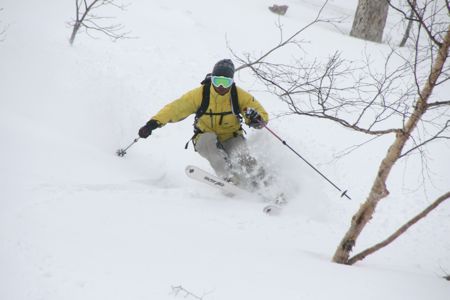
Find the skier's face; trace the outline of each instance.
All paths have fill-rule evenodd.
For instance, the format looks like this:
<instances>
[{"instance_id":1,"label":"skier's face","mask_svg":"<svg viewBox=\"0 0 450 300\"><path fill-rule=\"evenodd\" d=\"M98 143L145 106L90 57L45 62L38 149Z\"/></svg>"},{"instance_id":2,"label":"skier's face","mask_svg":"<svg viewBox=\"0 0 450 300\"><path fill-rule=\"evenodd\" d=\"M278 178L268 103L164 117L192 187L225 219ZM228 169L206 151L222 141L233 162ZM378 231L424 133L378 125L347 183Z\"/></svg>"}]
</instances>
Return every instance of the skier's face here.
<instances>
[{"instance_id":1,"label":"skier's face","mask_svg":"<svg viewBox=\"0 0 450 300\"><path fill-rule=\"evenodd\" d=\"M223 86L219 86L217 87L213 85L214 88L217 93L222 96L229 92L230 90L230 88L224 88Z\"/></svg>"}]
</instances>

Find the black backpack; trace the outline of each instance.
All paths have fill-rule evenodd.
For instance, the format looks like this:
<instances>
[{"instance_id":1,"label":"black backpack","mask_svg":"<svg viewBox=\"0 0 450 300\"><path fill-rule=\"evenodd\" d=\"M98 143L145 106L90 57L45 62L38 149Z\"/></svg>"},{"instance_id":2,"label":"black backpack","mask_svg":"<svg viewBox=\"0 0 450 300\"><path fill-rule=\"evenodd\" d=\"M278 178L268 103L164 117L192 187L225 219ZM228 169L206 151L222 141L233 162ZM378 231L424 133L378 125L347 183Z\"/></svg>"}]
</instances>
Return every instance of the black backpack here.
<instances>
[{"instance_id":1,"label":"black backpack","mask_svg":"<svg viewBox=\"0 0 450 300\"><path fill-rule=\"evenodd\" d=\"M230 94L231 92L231 105L232 111L219 113L207 112L209 105L210 99L211 77L210 72L201 83L203 85L202 100L201 104L197 111L195 115L194 124L194 134L190 140L186 144L185 149L187 149L189 142L194 140L198 134L203 132L199 129L198 129L196 125L199 118L205 114L210 115L220 115L221 117L219 124L221 124L224 115L233 114L238 118L239 122L242 122L242 117L240 113L240 109L237 90L235 83L232 84Z\"/></svg>"}]
</instances>

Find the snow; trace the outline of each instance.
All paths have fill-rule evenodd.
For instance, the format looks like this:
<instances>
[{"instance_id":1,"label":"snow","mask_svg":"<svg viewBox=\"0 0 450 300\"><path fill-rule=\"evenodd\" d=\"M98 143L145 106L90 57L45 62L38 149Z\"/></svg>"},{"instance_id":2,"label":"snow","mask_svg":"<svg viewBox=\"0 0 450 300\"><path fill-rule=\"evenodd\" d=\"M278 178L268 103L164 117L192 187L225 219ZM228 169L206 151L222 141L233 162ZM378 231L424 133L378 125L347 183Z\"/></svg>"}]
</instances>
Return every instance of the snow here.
<instances>
[{"instance_id":1,"label":"snow","mask_svg":"<svg viewBox=\"0 0 450 300\"><path fill-rule=\"evenodd\" d=\"M260 213L264 204L256 199L227 198L214 189L188 179L184 174L185 165L192 164L208 169L209 165L190 148L187 152L183 147L192 134L192 118L159 129L150 137L135 144L124 158L116 157L115 151L130 144L143 124L165 104L197 85L217 60L230 56L226 41L239 53L262 54L279 41L278 18L267 9L271 1L233 0L221 4L208 1L135 1L124 11L111 9L102 12L109 16L114 15L137 38L112 42L103 37L93 39L84 34L78 35L72 48L68 42L71 30L66 24L74 15L73 1L48 0L44 2L4 0L0 4L0 26L7 24L7 30L0 47L0 299L10 300L35 299L195 299L194 295L175 294L173 287L180 286L204 300L221 299L450 299L450 284L440 277L450 272L450 206L446 202L392 244L353 266L333 264L331 258L353 215L365 198L381 158L392 140L392 136L382 137L338 160L333 155L369 139L327 122L293 116L273 119L269 126L339 186L348 190L353 200L340 199L338 192L266 131L248 130L250 144L255 154L279 176L279 186L290 195L290 203L280 216L269 217ZM374 217L357 242L354 254L385 238L448 189L450 173L449 143L429 147L431 184L417 188L421 173L420 161L411 158L396 167L389 182L391 195L380 204ZM376 55L388 51L388 46L368 43L347 36L357 1L334 0L325 11L326 16L347 18L336 27L325 24L314 25L300 38L306 41L304 59L323 58L340 49L345 57L359 57L364 50ZM311 20L320 6L320 1L287 0L288 14L280 19L287 36ZM269 94L244 70L237 75L238 84L253 93L273 115L287 109L279 100ZM387 39L397 37L391 28ZM397 23L394 15L388 26Z\"/></svg>"}]
</instances>

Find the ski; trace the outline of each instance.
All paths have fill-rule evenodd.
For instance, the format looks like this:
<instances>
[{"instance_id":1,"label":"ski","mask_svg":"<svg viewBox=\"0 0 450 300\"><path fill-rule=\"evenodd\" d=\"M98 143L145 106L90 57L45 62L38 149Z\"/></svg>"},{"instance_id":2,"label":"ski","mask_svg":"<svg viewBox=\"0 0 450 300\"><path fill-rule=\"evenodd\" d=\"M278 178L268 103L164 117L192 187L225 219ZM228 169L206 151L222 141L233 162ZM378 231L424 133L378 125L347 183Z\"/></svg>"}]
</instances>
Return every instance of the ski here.
<instances>
[{"instance_id":1,"label":"ski","mask_svg":"<svg viewBox=\"0 0 450 300\"><path fill-rule=\"evenodd\" d=\"M246 193L246 191L229 182L214 175L202 169L192 165L188 165L185 169L186 174L190 178L200 182L205 183L210 186L217 188L223 192L227 195L232 196L237 195L241 195Z\"/></svg>"},{"instance_id":2,"label":"ski","mask_svg":"<svg viewBox=\"0 0 450 300\"><path fill-rule=\"evenodd\" d=\"M218 189L222 191L225 195L230 196L254 196L254 194L239 187L200 168L192 165L188 165L185 169L185 172L188 177L194 180L201 182ZM258 194L258 196L269 202L274 202L263 207L263 212L268 215L277 215L281 212L282 206L285 202L285 200L280 200L278 196L274 201L270 201L268 198Z\"/></svg>"}]
</instances>

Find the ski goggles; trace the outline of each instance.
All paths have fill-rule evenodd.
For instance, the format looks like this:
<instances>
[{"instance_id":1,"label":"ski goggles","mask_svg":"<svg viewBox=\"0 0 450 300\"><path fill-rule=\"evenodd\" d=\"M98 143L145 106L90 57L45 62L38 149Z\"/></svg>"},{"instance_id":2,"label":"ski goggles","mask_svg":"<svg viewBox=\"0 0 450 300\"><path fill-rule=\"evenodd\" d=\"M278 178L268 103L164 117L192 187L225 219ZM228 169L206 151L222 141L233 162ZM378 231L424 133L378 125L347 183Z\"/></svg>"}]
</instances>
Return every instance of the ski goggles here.
<instances>
[{"instance_id":1,"label":"ski goggles","mask_svg":"<svg viewBox=\"0 0 450 300\"><path fill-rule=\"evenodd\" d=\"M232 78L221 76L211 76L211 80L212 84L216 87L222 86L224 88L228 88L232 86L233 82L234 82Z\"/></svg>"}]
</instances>

